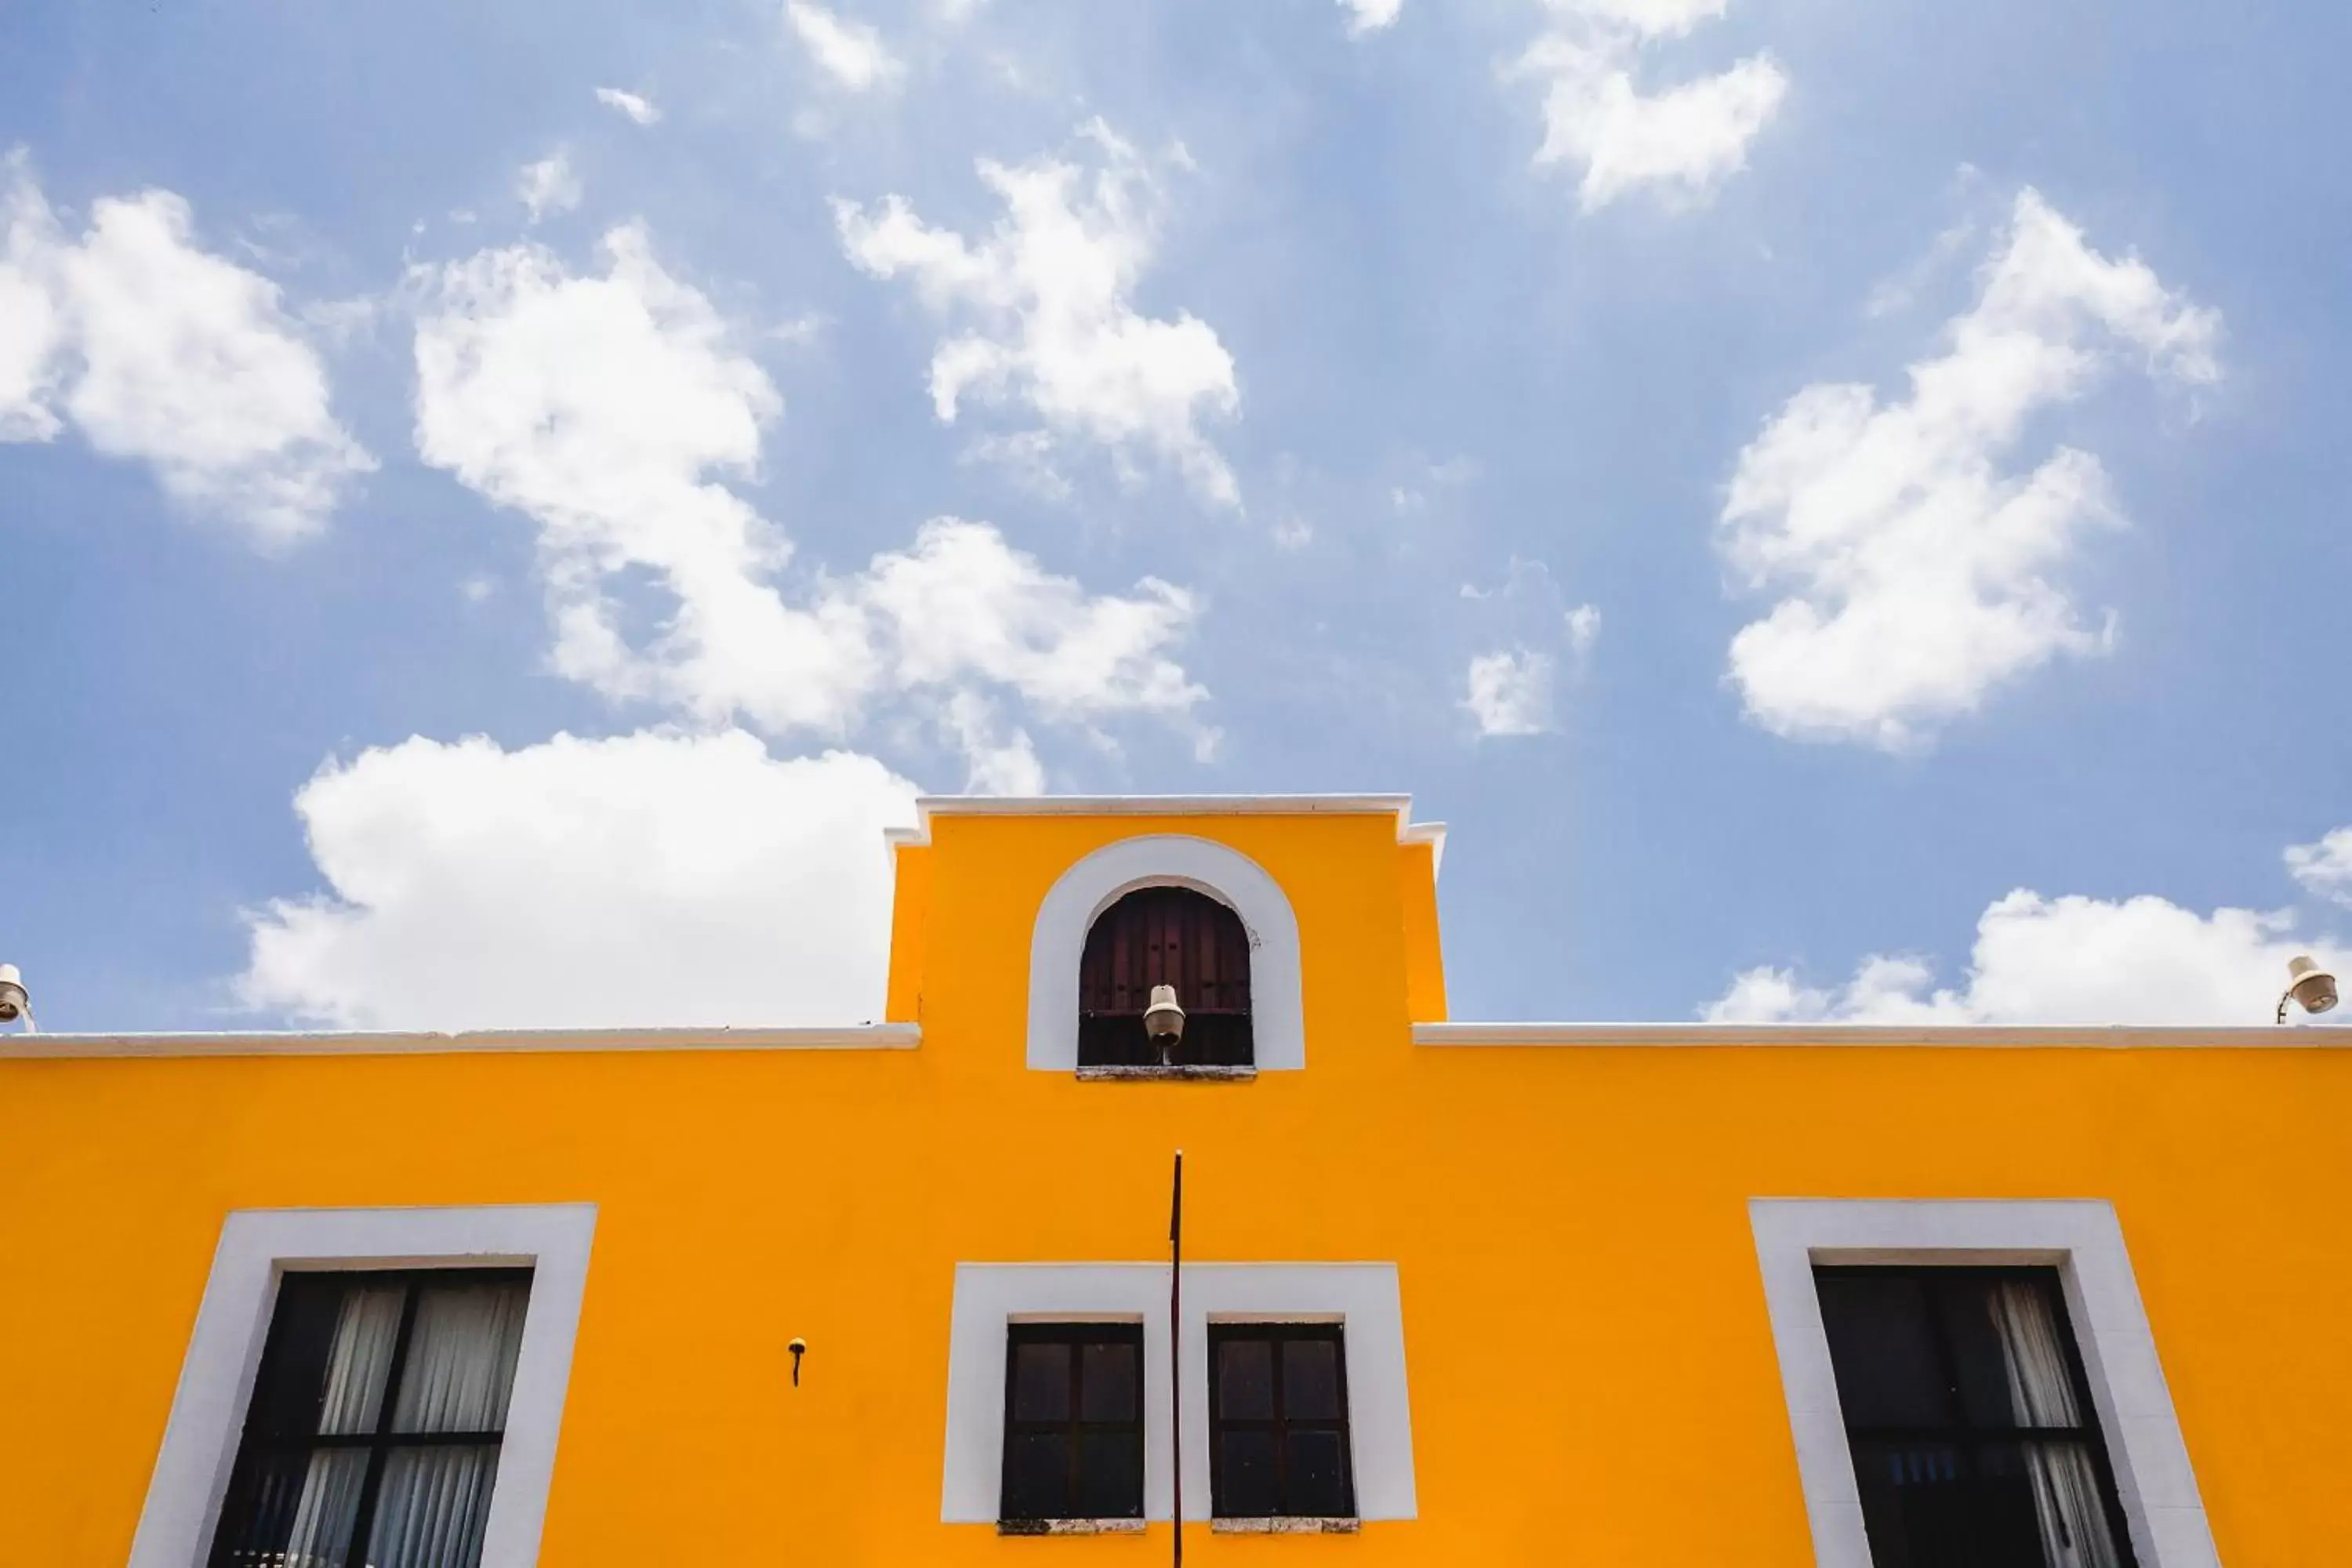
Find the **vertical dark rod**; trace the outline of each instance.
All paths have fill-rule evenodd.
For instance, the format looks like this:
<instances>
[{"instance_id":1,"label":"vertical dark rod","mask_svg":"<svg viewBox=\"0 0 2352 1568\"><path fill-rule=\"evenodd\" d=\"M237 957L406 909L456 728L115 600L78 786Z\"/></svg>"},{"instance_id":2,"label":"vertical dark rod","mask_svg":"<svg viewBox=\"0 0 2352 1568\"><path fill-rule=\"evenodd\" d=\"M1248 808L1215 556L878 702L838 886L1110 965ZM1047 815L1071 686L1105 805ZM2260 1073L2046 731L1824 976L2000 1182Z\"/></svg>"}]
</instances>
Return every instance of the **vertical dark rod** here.
<instances>
[{"instance_id":1,"label":"vertical dark rod","mask_svg":"<svg viewBox=\"0 0 2352 1568\"><path fill-rule=\"evenodd\" d=\"M1175 1152L1170 1232L1171 1258L1171 1434L1173 1562L1180 1568L1182 1561L1182 1527L1183 1518L1181 1411L1183 1376L1181 1341L1181 1293L1182 1173L1183 1157L1181 1150Z\"/></svg>"}]
</instances>

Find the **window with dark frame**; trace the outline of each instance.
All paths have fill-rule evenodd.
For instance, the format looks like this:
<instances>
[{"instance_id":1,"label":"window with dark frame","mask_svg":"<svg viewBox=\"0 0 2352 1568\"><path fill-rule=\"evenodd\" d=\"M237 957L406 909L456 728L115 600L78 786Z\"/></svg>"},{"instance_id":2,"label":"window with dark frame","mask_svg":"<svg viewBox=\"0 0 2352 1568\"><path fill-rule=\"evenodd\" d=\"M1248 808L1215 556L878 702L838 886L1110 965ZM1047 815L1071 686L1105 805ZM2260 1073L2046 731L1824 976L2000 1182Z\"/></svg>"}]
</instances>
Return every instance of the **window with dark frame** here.
<instances>
[{"instance_id":1,"label":"window with dark frame","mask_svg":"<svg viewBox=\"0 0 2352 1568\"><path fill-rule=\"evenodd\" d=\"M2132 1568L2134 1561L2108 1457L2055 1270L2048 1268L1822 1267L1815 1278L1874 1568Z\"/></svg>"},{"instance_id":2,"label":"window with dark frame","mask_svg":"<svg viewBox=\"0 0 2352 1568\"><path fill-rule=\"evenodd\" d=\"M289 1272L281 1279L235 1465L206 1564L214 1568L478 1568L529 1299L530 1269Z\"/></svg>"},{"instance_id":3,"label":"window with dark frame","mask_svg":"<svg viewBox=\"0 0 2352 1568\"><path fill-rule=\"evenodd\" d=\"M1212 1512L1224 1519L1353 1518L1355 1513L1343 1328L1340 1324L1213 1323L1209 1327Z\"/></svg>"},{"instance_id":4,"label":"window with dark frame","mask_svg":"<svg viewBox=\"0 0 2352 1568\"><path fill-rule=\"evenodd\" d=\"M1005 1530L1045 1529L1056 1521L1142 1519L1144 1500L1143 1342L1140 1323L1012 1324L1008 1331L1004 1439L1000 1521Z\"/></svg>"},{"instance_id":5,"label":"window with dark frame","mask_svg":"<svg viewBox=\"0 0 2352 1568\"><path fill-rule=\"evenodd\" d=\"M1218 900L1189 888L1165 886L1139 889L1119 899L1099 915L1089 929L1080 962L1078 1061L1081 1066L1155 1066L1160 1059L1142 1024L1153 985L1172 984L1187 1017L1174 1060L1180 1065L1241 1067L1253 1065L1249 933L1236 911Z\"/></svg>"}]
</instances>

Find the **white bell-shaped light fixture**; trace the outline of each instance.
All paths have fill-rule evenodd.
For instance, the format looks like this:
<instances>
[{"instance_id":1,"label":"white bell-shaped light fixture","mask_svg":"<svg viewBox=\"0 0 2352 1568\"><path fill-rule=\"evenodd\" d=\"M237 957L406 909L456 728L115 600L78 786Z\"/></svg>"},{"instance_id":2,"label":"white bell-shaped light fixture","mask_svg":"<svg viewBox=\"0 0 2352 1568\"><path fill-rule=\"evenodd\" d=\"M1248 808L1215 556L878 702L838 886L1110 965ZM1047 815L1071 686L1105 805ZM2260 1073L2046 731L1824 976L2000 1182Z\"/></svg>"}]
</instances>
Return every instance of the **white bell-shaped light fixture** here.
<instances>
[{"instance_id":1,"label":"white bell-shaped light fixture","mask_svg":"<svg viewBox=\"0 0 2352 1568\"><path fill-rule=\"evenodd\" d=\"M29 1009L29 998L17 966L0 963L0 1024L13 1023L26 1016Z\"/></svg>"},{"instance_id":2,"label":"white bell-shaped light fixture","mask_svg":"<svg viewBox=\"0 0 2352 1568\"><path fill-rule=\"evenodd\" d=\"M1178 1001L1175 986L1169 984L1157 984L1152 987L1143 1019L1148 1037L1157 1044L1171 1046L1181 1037L1185 1021L1185 1015Z\"/></svg>"},{"instance_id":3,"label":"white bell-shaped light fixture","mask_svg":"<svg viewBox=\"0 0 2352 1568\"><path fill-rule=\"evenodd\" d=\"M2298 955L2288 962L2289 986L2281 1005L2281 1016L2283 1020L2286 1000L2290 999L2309 1015L2323 1014L2334 1008L2339 998L2336 978L2307 955Z\"/></svg>"}]
</instances>

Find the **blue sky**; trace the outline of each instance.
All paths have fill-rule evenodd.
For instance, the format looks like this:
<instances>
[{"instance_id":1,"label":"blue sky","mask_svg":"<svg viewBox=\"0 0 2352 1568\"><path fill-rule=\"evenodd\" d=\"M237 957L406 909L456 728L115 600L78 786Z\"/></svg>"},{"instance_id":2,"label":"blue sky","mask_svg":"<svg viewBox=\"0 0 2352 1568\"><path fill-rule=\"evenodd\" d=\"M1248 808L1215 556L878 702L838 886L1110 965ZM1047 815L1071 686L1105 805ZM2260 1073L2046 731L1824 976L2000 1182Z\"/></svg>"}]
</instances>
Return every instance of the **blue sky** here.
<instances>
[{"instance_id":1,"label":"blue sky","mask_svg":"<svg viewBox=\"0 0 2352 1568\"><path fill-rule=\"evenodd\" d=\"M1107 6L1002 0L333 8L165 2L15 7L0 18L0 514L9 758L0 775L0 956L25 966L47 1028L834 1019L871 1011L886 889L872 835L920 788L1161 793L1403 790L1454 828L1442 889L1455 1016L2263 1021L2292 952L2342 960L2352 915L2352 742L2341 722L2347 415L2345 25L2312 7L2023 0L1223 0Z\"/></svg>"}]
</instances>

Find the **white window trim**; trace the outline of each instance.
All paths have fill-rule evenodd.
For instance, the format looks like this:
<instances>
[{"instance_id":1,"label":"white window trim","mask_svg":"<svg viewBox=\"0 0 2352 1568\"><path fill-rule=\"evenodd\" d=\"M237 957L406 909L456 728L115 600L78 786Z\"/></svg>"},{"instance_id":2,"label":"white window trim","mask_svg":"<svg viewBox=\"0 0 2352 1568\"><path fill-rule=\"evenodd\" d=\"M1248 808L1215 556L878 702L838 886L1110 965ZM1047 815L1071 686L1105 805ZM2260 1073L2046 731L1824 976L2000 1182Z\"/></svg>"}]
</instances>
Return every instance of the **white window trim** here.
<instances>
[{"instance_id":1,"label":"white window trim","mask_svg":"<svg viewBox=\"0 0 2352 1568\"><path fill-rule=\"evenodd\" d=\"M1339 1321L1343 1325L1357 1518L1366 1521L1414 1519L1417 1506L1398 1277L1394 1264L1185 1264L1182 1301L1184 1517L1206 1524L1211 1513L1207 1326L1212 1321ZM958 1265L952 1318L941 1518L948 1523L994 1523L1001 1500L1007 1325L1017 1321L1140 1321L1145 1343L1146 1518L1169 1520L1173 1489L1167 1436L1170 1418L1169 1268L1166 1263Z\"/></svg>"},{"instance_id":2,"label":"white window trim","mask_svg":"<svg viewBox=\"0 0 2352 1568\"><path fill-rule=\"evenodd\" d=\"M1822 1568L1872 1568L1856 1481L1812 1270L1815 1264L2044 1265L2058 1270L2137 1561L2145 1568L2216 1568L2219 1559L2121 1233L2112 1205L2100 1200L1875 1201L1757 1199L1750 1213L1818 1563Z\"/></svg>"},{"instance_id":3,"label":"white window trim","mask_svg":"<svg viewBox=\"0 0 2352 1568\"><path fill-rule=\"evenodd\" d=\"M1096 918L1118 899L1142 887L1189 887L1230 906L1240 916L1250 940L1253 1063L1259 1071L1297 1070L1305 1066L1300 947L1296 916L1279 884L1245 855L1210 840L1184 835L1144 835L1116 841L1087 855L1066 870L1045 897L1033 927L1026 1061L1030 1069L1071 1072L1077 1067L1079 970L1087 936Z\"/></svg>"},{"instance_id":4,"label":"white window trim","mask_svg":"<svg viewBox=\"0 0 2352 1568\"><path fill-rule=\"evenodd\" d=\"M130 1558L129 1568L193 1568L207 1551L233 1467L281 1274L292 1268L353 1269L506 1265L531 1267L533 1277L481 1560L482 1568L530 1568L537 1560L595 1220L593 1204L539 1206L248 1210L231 1212L223 1228Z\"/></svg>"}]
</instances>

